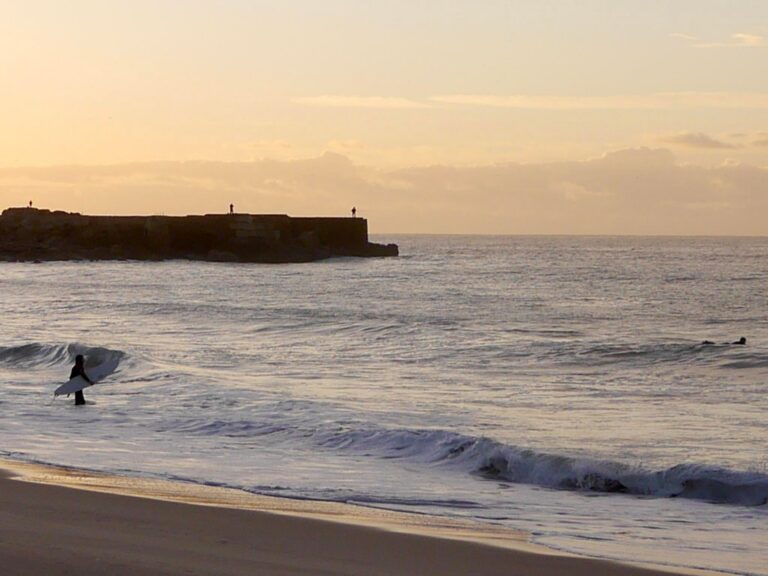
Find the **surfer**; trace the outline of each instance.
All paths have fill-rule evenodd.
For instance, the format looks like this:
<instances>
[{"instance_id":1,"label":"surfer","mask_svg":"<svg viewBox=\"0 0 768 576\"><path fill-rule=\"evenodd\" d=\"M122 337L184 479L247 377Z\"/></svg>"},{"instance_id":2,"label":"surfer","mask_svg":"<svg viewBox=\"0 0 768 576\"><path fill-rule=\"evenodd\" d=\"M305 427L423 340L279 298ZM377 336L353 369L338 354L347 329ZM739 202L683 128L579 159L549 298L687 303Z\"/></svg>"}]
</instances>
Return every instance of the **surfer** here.
<instances>
[{"instance_id":1,"label":"surfer","mask_svg":"<svg viewBox=\"0 0 768 576\"><path fill-rule=\"evenodd\" d=\"M77 354L75 360L75 364L71 370L70 379L80 376L85 380L91 384L94 384L86 374L84 366L84 356L81 354ZM86 403L84 397L83 390L75 391L75 405L85 405Z\"/></svg>"},{"instance_id":2,"label":"surfer","mask_svg":"<svg viewBox=\"0 0 768 576\"><path fill-rule=\"evenodd\" d=\"M742 337L738 340L733 342L727 343L729 342L725 342L721 345L725 346L730 344L731 345L746 345L747 340L746 337ZM709 340L705 340L700 344L704 346L715 345L715 342Z\"/></svg>"}]
</instances>

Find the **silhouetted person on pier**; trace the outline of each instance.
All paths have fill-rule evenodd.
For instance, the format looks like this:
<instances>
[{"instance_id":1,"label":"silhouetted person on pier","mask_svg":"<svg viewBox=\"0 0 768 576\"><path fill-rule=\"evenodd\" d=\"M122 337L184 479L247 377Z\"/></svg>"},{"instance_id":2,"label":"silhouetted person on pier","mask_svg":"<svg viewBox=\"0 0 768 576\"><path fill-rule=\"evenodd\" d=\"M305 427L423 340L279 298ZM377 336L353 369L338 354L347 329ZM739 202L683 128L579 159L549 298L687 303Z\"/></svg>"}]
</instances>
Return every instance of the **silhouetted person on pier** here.
<instances>
[{"instance_id":1,"label":"silhouetted person on pier","mask_svg":"<svg viewBox=\"0 0 768 576\"><path fill-rule=\"evenodd\" d=\"M356 207L353 207L351 210L352 216L353 218L356 217L356 211L357 213Z\"/></svg>"},{"instance_id":2,"label":"silhouetted person on pier","mask_svg":"<svg viewBox=\"0 0 768 576\"><path fill-rule=\"evenodd\" d=\"M32 208L33 204L32 200L30 200L28 206L30 208Z\"/></svg>"},{"instance_id":3,"label":"silhouetted person on pier","mask_svg":"<svg viewBox=\"0 0 768 576\"><path fill-rule=\"evenodd\" d=\"M234 214L234 205L231 203L229 206L229 214Z\"/></svg>"},{"instance_id":4,"label":"silhouetted person on pier","mask_svg":"<svg viewBox=\"0 0 768 576\"><path fill-rule=\"evenodd\" d=\"M93 383L87 375L84 366L84 359L83 355L78 354L75 359L75 364L72 369L70 375L70 379L80 376L89 383ZM75 392L75 405L84 405L86 404L82 390Z\"/></svg>"}]
</instances>

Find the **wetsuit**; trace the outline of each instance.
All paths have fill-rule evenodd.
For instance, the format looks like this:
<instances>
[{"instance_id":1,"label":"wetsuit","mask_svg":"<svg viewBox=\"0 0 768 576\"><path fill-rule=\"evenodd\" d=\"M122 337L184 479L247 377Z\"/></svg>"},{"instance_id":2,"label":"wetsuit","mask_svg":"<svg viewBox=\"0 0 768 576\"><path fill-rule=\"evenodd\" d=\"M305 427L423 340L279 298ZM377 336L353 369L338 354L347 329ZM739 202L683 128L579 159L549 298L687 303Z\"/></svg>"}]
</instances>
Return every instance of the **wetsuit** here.
<instances>
[{"instance_id":1,"label":"wetsuit","mask_svg":"<svg viewBox=\"0 0 768 576\"><path fill-rule=\"evenodd\" d=\"M77 365L75 365L72 369L70 376L70 380L71 379L77 376L83 377L87 382L92 383L86 374L84 368ZM84 395L82 390L75 392L75 405L84 405L85 403Z\"/></svg>"}]
</instances>

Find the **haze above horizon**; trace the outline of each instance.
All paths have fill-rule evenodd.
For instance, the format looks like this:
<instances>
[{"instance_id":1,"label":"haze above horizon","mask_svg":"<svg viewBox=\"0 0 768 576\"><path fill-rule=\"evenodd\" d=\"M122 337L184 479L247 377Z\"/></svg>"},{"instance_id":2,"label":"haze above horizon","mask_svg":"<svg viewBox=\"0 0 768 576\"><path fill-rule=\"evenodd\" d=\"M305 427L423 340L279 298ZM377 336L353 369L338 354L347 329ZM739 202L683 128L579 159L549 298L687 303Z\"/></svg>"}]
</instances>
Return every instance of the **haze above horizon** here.
<instances>
[{"instance_id":1,"label":"haze above horizon","mask_svg":"<svg viewBox=\"0 0 768 576\"><path fill-rule=\"evenodd\" d=\"M353 205L369 219L371 232L539 234L768 235L768 77L764 73L768 52L768 4L757 0L601 1L393 1L381 3L348 0L230 1L221 4L197 0L111 1L0 1L0 203L100 214L177 214L225 211L231 201L242 212L306 215L345 215Z\"/></svg>"}]
</instances>

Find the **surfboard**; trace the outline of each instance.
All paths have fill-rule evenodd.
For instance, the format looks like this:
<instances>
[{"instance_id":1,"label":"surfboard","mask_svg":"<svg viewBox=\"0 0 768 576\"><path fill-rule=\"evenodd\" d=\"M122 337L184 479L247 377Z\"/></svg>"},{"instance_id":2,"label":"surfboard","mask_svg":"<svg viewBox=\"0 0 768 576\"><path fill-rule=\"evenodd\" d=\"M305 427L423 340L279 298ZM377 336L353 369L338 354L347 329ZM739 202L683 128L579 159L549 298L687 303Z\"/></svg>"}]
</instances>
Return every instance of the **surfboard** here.
<instances>
[{"instance_id":1,"label":"surfboard","mask_svg":"<svg viewBox=\"0 0 768 576\"><path fill-rule=\"evenodd\" d=\"M99 382L114 372L119 364L119 358L111 358L93 368L86 368L86 373L93 383ZM54 392L54 397L64 394L71 394L93 385L80 376L76 376L58 387Z\"/></svg>"}]
</instances>

